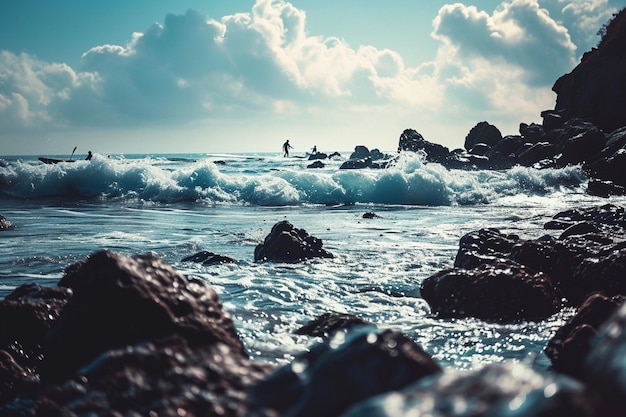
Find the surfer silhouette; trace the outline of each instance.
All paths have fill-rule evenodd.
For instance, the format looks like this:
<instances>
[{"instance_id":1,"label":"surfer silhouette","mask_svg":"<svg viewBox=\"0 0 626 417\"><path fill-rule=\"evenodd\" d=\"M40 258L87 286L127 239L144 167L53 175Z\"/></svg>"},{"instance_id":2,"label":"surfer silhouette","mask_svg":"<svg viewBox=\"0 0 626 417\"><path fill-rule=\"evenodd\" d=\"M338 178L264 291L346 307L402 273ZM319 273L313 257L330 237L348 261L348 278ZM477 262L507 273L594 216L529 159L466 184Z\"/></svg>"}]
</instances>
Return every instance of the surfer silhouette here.
<instances>
[{"instance_id":1,"label":"surfer silhouette","mask_svg":"<svg viewBox=\"0 0 626 417\"><path fill-rule=\"evenodd\" d=\"M288 157L289 155L289 149L293 149L294 148L290 145L289 140L285 140L287 141L283 144L284 157Z\"/></svg>"},{"instance_id":2,"label":"surfer silhouette","mask_svg":"<svg viewBox=\"0 0 626 417\"><path fill-rule=\"evenodd\" d=\"M91 160L93 155L92 156L92 152L90 151L88 151L88 153L85 159L86 160Z\"/></svg>"},{"instance_id":3,"label":"surfer silhouette","mask_svg":"<svg viewBox=\"0 0 626 417\"><path fill-rule=\"evenodd\" d=\"M317 148L315 144L312 149L312 154L316 154L317 152Z\"/></svg>"}]
</instances>

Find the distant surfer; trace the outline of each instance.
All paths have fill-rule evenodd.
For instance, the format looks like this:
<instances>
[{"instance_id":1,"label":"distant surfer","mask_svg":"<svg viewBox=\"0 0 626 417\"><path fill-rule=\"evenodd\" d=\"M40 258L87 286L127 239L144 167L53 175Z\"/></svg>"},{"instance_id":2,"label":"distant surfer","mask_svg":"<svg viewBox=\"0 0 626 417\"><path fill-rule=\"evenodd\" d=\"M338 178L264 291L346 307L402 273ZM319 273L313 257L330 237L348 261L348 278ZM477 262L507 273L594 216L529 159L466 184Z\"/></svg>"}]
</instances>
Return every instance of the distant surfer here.
<instances>
[{"instance_id":1,"label":"distant surfer","mask_svg":"<svg viewBox=\"0 0 626 417\"><path fill-rule=\"evenodd\" d=\"M316 154L317 152L317 148L315 144L312 149L312 154Z\"/></svg>"},{"instance_id":2,"label":"distant surfer","mask_svg":"<svg viewBox=\"0 0 626 417\"><path fill-rule=\"evenodd\" d=\"M294 148L290 145L289 140L285 140L287 141L283 144L284 157L289 157L289 149L293 149Z\"/></svg>"},{"instance_id":3,"label":"distant surfer","mask_svg":"<svg viewBox=\"0 0 626 417\"><path fill-rule=\"evenodd\" d=\"M86 160L91 160L93 156L93 155L91 151L88 151L88 153L85 159Z\"/></svg>"}]
</instances>

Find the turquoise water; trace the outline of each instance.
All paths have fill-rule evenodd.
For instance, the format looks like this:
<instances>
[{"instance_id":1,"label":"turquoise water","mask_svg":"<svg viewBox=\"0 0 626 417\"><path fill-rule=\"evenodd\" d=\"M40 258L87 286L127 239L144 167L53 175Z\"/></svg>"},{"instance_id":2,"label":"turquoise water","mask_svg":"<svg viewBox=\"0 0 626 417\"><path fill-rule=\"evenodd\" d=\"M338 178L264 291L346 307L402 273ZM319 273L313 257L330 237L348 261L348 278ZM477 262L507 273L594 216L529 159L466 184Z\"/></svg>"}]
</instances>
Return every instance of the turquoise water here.
<instances>
[{"instance_id":1,"label":"turquoise water","mask_svg":"<svg viewBox=\"0 0 626 417\"><path fill-rule=\"evenodd\" d=\"M624 198L600 199L583 194L587 182L578 168L539 171L524 167L506 171L449 171L436 164L425 164L415 155L402 156L397 165L387 170L338 170L341 160L330 161L324 169L306 169L309 161L299 158L283 158L275 154L249 154L229 155L95 155L93 160L54 165L41 164L35 157L5 157L0 160L0 213L13 222L16 228L0 233L0 297L26 281L55 286L67 266L103 248L129 255L154 252L186 275L200 277L213 285L230 313L252 358L283 364L316 341L292 332L307 321L329 311L355 314L382 327L398 328L419 343L444 366L466 369L500 360L531 361L541 368L548 364L542 352L546 342L571 311L566 311L540 323L488 324L475 320L439 320L432 317L427 304L419 297L419 285L426 277L453 264L460 236L483 227L494 227L532 239L547 233L542 225L559 211L572 207L609 203L625 204ZM253 263L254 247L263 240L275 223L285 219L323 240L324 247L337 257L294 264ZM233 264L207 266L181 262L184 257L205 249L238 260ZM363 213L373 211L381 218L362 219Z\"/></svg>"}]
</instances>

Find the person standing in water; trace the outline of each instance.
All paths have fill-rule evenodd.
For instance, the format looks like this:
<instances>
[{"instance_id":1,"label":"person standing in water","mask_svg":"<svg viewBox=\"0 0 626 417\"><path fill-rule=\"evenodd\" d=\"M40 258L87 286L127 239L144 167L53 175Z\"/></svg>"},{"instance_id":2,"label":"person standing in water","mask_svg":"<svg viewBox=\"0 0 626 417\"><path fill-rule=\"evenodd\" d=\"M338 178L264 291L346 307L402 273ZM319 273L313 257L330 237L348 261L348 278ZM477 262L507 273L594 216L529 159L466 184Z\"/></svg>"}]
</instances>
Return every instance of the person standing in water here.
<instances>
[{"instance_id":1,"label":"person standing in water","mask_svg":"<svg viewBox=\"0 0 626 417\"><path fill-rule=\"evenodd\" d=\"M290 145L289 140L285 140L287 141L283 144L284 157L288 157L289 155L289 149L293 149L294 148Z\"/></svg>"},{"instance_id":2,"label":"person standing in water","mask_svg":"<svg viewBox=\"0 0 626 417\"><path fill-rule=\"evenodd\" d=\"M88 153L85 159L86 160L91 160L93 155L91 151L88 151Z\"/></svg>"}]
</instances>

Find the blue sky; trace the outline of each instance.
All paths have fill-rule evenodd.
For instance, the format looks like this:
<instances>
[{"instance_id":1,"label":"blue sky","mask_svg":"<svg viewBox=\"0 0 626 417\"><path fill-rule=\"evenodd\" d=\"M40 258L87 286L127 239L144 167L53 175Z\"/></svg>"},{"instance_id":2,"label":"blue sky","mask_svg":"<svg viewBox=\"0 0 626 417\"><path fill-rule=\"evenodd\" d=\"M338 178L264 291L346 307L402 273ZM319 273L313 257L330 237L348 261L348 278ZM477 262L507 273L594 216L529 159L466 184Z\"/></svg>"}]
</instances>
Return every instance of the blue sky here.
<instances>
[{"instance_id":1,"label":"blue sky","mask_svg":"<svg viewBox=\"0 0 626 417\"><path fill-rule=\"evenodd\" d=\"M597 30L616 12L626 6L626 0L477 0L454 3L441 1L381 0L230 0L141 0L125 1L65 0L61 3L42 0L8 0L0 8L0 154L58 154L79 146L79 152L118 153L278 151L287 137L300 153L316 145L321 150L349 150L360 144L393 152L403 129L414 128L427 139L453 148L462 147L465 135L478 122L485 120L499 127L503 134L516 134L520 122L541 122L540 111L554 107L555 95L550 89L558 77L572 70L582 54L598 43Z\"/></svg>"}]
</instances>

